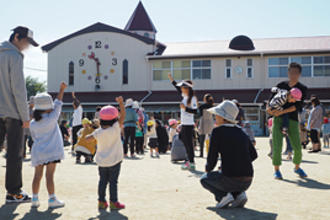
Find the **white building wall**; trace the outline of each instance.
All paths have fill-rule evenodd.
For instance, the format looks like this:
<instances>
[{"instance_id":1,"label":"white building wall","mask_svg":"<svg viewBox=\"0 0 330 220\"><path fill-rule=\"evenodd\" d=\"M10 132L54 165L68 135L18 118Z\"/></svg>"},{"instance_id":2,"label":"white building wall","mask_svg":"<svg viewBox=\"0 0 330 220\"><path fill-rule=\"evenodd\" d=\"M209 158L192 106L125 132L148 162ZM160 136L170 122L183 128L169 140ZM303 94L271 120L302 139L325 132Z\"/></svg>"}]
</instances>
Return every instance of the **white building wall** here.
<instances>
[{"instance_id":1,"label":"white building wall","mask_svg":"<svg viewBox=\"0 0 330 220\"><path fill-rule=\"evenodd\" d=\"M101 63L100 70L101 74L101 87L100 91L129 91L146 90L148 83L148 73L151 68L145 57L148 53L153 51L154 46L145 43L135 38L118 33L104 32L95 32L81 35L63 42L48 52L48 92L56 92L61 81L68 82L69 78L69 62L74 61L74 86L69 86L68 91L85 92L91 92L95 91L95 84L96 66L95 62L87 57L92 51L95 52L95 56L99 58ZM122 60L128 59L128 85L122 85ZM102 48L96 49L94 46L96 41L102 41ZM112 65L112 58L117 58L117 65ZM84 66L80 67L79 62L80 58L84 60ZM105 50L104 45L108 44L109 48ZM89 50L87 46L92 45L93 49ZM103 79L105 75L109 76L107 80ZM92 76L93 80L88 80L88 76ZM114 73L109 72L114 68ZM85 75L81 72L85 70Z\"/></svg>"}]
</instances>

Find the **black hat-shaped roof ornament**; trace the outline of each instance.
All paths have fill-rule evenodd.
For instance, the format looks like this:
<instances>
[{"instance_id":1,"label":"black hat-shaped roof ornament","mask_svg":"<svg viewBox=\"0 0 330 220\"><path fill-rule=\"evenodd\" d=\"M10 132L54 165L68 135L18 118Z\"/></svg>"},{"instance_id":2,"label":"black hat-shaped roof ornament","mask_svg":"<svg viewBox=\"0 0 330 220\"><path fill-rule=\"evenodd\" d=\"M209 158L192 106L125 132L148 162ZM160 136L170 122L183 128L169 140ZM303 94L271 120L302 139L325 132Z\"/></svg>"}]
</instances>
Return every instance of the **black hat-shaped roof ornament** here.
<instances>
[{"instance_id":1,"label":"black hat-shaped roof ornament","mask_svg":"<svg viewBox=\"0 0 330 220\"><path fill-rule=\"evenodd\" d=\"M248 37L244 35L240 35L235 37L230 41L229 47L230 49L237 50L245 51L254 50L255 48L252 40Z\"/></svg>"}]
</instances>

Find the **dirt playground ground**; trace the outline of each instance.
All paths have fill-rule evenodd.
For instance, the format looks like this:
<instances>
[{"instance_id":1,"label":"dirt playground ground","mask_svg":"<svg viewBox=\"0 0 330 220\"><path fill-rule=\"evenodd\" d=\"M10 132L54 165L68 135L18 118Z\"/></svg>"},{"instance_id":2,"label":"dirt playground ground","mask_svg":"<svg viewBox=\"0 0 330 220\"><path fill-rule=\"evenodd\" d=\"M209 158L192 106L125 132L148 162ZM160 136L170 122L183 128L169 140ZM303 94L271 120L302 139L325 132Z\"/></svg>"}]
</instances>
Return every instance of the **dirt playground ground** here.
<instances>
[{"instance_id":1,"label":"dirt playground ground","mask_svg":"<svg viewBox=\"0 0 330 220\"><path fill-rule=\"evenodd\" d=\"M66 206L60 209L48 210L47 202L48 198L44 178L41 185L40 199L41 205L39 209L31 209L30 204L12 205L5 205L5 160L1 153L0 162L0 220L28 220L32 219L51 220L86 220L125 219L142 220L146 219L155 220L159 219L166 220L210 220L215 219L272 220L276 219L291 220L330 220L330 149L318 154L308 154L306 150L303 151L303 161L302 166L308 175L307 179L301 179L294 173L291 161L283 160L282 173L284 177L283 181L273 180L273 171L270 159L267 155L269 148L267 138L257 138L257 147L259 158L254 162L255 176L252 186L247 192L248 200L245 208L219 210L215 208L215 201L212 195L201 187L199 178L204 172L205 158L197 158L197 168L196 172L182 171L180 165L171 163L169 154L161 156L161 159L151 159L147 153L143 158L134 160L126 158L123 163L119 179L119 199L126 205L126 209L116 212L105 211L100 213L97 208L97 194L98 174L97 165L77 165L66 148L66 159L59 164L56 173L56 193L58 197L66 202ZM33 175L33 169L30 164L29 155L24 163L23 177L24 181L24 190L30 194Z\"/></svg>"}]
</instances>

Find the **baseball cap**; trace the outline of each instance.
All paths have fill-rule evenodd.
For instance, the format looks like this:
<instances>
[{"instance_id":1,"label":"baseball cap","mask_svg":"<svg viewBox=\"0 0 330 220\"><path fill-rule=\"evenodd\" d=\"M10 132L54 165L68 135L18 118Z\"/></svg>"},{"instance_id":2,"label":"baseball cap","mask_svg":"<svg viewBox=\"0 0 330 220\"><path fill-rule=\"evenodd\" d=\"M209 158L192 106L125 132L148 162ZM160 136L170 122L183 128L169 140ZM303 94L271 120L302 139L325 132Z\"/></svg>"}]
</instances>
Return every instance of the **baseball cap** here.
<instances>
[{"instance_id":1,"label":"baseball cap","mask_svg":"<svg viewBox=\"0 0 330 220\"><path fill-rule=\"evenodd\" d=\"M19 26L11 30L15 33L14 34L18 33L20 36L25 37L27 38L30 44L36 47L40 46L39 45L33 38L33 31L27 28L28 27Z\"/></svg>"}]
</instances>

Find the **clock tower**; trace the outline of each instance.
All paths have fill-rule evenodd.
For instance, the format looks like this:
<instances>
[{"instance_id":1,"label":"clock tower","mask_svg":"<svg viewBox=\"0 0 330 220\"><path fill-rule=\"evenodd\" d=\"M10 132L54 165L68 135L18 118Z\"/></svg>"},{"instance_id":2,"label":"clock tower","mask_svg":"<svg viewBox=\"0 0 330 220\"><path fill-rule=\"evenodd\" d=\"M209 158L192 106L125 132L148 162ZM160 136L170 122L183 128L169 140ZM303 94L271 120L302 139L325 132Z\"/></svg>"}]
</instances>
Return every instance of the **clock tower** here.
<instances>
[{"instance_id":1,"label":"clock tower","mask_svg":"<svg viewBox=\"0 0 330 220\"><path fill-rule=\"evenodd\" d=\"M125 27L124 30L141 35L142 36L147 37L155 40L157 31L155 27L147 13L141 1L139 1L138 5L134 11L128 22Z\"/></svg>"}]
</instances>

